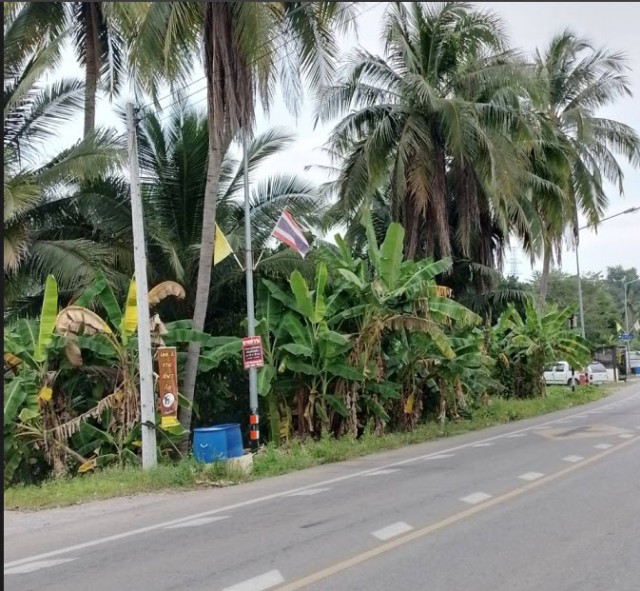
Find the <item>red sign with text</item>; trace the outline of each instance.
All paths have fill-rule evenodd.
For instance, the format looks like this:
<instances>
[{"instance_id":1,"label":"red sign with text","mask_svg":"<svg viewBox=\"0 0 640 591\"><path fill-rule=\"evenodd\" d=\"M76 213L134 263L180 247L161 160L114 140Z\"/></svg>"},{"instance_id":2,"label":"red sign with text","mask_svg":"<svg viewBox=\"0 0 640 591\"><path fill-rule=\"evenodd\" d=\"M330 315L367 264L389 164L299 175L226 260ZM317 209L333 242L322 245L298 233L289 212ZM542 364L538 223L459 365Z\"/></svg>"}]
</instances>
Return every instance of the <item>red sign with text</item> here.
<instances>
[{"instance_id":1,"label":"red sign with text","mask_svg":"<svg viewBox=\"0 0 640 591\"><path fill-rule=\"evenodd\" d=\"M245 369L256 368L261 368L264 364L262 344L259 335L254 337L246 337L242 339L242 351L243 365Z\"/></svg>"}]
</instances>

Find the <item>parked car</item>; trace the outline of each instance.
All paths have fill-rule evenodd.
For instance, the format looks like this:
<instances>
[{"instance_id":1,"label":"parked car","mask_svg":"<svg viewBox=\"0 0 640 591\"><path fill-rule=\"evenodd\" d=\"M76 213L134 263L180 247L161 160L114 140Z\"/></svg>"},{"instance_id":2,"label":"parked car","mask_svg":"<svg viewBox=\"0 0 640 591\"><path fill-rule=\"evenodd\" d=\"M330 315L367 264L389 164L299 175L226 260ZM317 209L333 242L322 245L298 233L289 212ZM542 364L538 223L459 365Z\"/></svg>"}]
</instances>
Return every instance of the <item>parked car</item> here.
<instances>
[{"instance_id":1,"label":"parked car","mask_svg":"<svg viewBox=\"0 0 640 591\"><path fill-rule=\"evenodd\" d=\"M607 370L603 364L597 362L593 362L585 368L584 374L588 379L588 383L594 385L599 385L608 381L608 374Z\"/></svg>"},{"instance_id":2,"label":"parked car","mask_svg":"<svg viewBox=\"0 0 640 591\"><path fill-rule=\"evenodd\" d=\"M544 368L543 379L546 385L572 385L572 379L576 386L580 383L579 376L579 372L575 372L572 377L572 369L569 363L565 361L559 361L551 365Z\"/></svg>"}]
</instances>

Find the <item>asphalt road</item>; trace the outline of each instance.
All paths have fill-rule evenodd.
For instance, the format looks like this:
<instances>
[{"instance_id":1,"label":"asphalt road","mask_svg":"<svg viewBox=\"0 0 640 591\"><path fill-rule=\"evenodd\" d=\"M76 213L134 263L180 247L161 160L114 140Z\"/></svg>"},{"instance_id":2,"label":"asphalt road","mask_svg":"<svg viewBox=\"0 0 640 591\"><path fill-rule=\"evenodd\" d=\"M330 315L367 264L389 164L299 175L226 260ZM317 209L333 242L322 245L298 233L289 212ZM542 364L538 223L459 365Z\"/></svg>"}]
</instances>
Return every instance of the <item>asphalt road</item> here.
<instances>
[{"instance_id":1,"label":"asphalt road","mask_svg":"<svg viewBox=\"0 0 640 591\"><path fill-rule=\"evenodd\" d=\"M10 591L194 590L259 591L266 589L438 591L639 591L640 581L640 385L636 381L601 402L526 421L236 487L122 499L57 510L27 514L5 513L5 586Z\"/></svg>"}]
</instances>

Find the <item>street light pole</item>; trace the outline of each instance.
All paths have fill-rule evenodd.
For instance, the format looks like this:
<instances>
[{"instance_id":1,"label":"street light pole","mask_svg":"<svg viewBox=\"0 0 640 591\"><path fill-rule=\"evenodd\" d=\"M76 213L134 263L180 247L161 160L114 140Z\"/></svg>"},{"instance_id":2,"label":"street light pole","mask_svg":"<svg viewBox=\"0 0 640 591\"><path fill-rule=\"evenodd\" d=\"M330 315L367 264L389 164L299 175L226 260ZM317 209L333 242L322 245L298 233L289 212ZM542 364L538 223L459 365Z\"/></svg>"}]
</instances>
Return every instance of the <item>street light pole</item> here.
<instances>
[{"instance_id":1,"label":"street light pole","mask_svg":"<svg viewBox=\"0 0 640 591\"><path fill-rule=\"evenodd\" d=\"M629 336L629 326L628 305L628 301L627 290L628 286L640 280L640 278L638 278L624 283L624 301L625 323L625 334ZM627 375L628 375L630 362L630 349L629 340L625 340L626 350L626 355L625 366Z\"/></svg>"},{"instance_id":2,"label":"street light pole","mask_svg":"<svg viewBox=\"0 0 640 591\"><path fill-rule=\"evenodd\" d=\"M586 338L585 335L585 330L584 311L580 269L579 260L579 228L576 235L576 268L577 272L578 294L579 304L580 324L581 334L582 338Z\"/></svg>"},{"instance_id":3,"label":"street light pole","mask_svg":"<svg viewBox=\"0 0 640 591\"><path fill-rule=\"evenodd\" d=\"M582 293L581 280L579 261L579 234L580 230L588 229L589 225L586 225L578 228L576 238L576 268L578 288L579 308L581 328L581 336L585 338L585 331L584 310ZM600 223L607 221L622 215L629 214L640 211L640 206L636 206L600 220ZM626 312L626 302L625 304L625 314ZM625 297L626 295L626 287L625 289ZM628 325L627 328L627 334L628 332Z\"/></svg>"}]
</instances>

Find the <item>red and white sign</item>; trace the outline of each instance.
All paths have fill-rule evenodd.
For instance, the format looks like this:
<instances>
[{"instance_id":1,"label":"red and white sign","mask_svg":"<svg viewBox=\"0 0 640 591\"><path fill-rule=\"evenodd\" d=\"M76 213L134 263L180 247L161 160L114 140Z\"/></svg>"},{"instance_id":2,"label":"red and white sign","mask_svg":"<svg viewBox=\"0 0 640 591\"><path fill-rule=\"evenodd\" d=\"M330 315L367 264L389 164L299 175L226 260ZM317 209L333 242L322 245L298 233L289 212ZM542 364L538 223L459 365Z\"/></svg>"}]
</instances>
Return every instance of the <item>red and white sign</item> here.
<instances>
[{"instance_id":1,"label":"red and white sign","mask_svg":"<svg viewBox=\"0 0 640 591\"><path fill-rule=\"evenodd\" d=\"M246 337L242 339L242 351L243 365L245 369L256 368L260 368L264 366L263 352L260 335L253 337Z\"/></svg>"}]
</instances>

